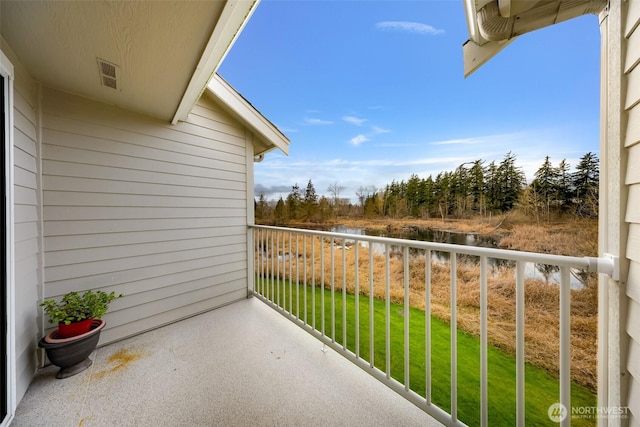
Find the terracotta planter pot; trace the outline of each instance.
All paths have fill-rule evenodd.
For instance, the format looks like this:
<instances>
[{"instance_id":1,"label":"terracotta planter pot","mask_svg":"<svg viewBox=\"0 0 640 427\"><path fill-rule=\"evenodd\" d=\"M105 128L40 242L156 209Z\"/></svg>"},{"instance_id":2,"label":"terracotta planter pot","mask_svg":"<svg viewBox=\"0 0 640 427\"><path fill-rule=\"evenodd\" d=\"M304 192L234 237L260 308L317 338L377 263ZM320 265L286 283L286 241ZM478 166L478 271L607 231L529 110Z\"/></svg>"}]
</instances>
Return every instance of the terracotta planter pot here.
<instances>
[{"instance_id":1,"label":"terracotta planter pot","mask_svg":"<svg viewBox=\"0 0 640 427\"><path fill-rule=\"evenodd\" d=\"M50 361L55 365L61 368L55 378L67 378L85 370L93 364L89 356L98 344L101 330L105 327L105 322L100 319L94 319L91 324L89 332L76 336L67 338L61 337L58 330L53 331L39 341L39 347L44 348Z\"/></svg>"},{"instance_id":2,"label":"terracotta planter pot","mask_svg":"<svg viewBox=\"0 0 640 427\"><path fill-rule=\"evenodd\" d=\"M58 325L58 330L60 338L67 338L77 336L85 333L91 330L93 318L75 322L73 322L68 325L61 321Z\"/></svg>"}]
</instances>

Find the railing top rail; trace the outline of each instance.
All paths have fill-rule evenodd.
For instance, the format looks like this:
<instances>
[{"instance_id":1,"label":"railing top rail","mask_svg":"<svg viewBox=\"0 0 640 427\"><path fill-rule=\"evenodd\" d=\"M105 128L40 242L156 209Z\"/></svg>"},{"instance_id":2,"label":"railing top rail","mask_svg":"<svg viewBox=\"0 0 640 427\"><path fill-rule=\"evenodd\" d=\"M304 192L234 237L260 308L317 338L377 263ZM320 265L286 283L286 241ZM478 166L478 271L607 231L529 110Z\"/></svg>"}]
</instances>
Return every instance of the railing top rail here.
<instances>
[{"instance_id":1,"label":"railing top rail","mask_svg":"<svg viewBox=\"0 0 640 427\"><path fill-rule=\"evenodd\" d=\"M252 228L286 232L342 239L353 241L407 246L413 248L483 257L561 266L571 268L586 269L591 272L598 272L612 275L614 261L608 258L578 257L548 254L492 248L433 242L363 235L293 228L259 225L248 225Z\"/></svg>"}]
</instances>

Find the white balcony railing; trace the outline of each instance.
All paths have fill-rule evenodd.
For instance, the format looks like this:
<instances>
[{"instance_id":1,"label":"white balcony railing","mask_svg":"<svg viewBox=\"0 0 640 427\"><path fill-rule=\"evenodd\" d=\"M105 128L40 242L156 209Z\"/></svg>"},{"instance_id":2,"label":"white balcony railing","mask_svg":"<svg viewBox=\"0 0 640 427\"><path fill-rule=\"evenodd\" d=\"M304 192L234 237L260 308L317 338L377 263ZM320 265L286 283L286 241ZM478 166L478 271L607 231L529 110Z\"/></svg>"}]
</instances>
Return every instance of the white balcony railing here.
<instances>
[{"instance_id":1,"label":"white balcony railing","mask_svg":"<svg viewBox=\"0 0 640 427\"><path fill-rule=\"evenodd\" d=\"M612 273L613 264L605 259L569 257L476 247L266 226L252 226L251 238L255 249L253 272L255 276L253 293L323 342L343 355L444 424L451 425L488 425L490 420L489 349L489 285L496 270L513 271L515 318L515 369L513 422L518 425L530 424L525 409L526 360L525 355L525 285L532 264L551 266L558 289L559 319L558 391L553 400L571 409L571 306L572 278L577 270ZM479 293L477 320L479 325L478 390L470 390L465 376L468 362L459 360L458 301L459 269L464 265L478 272L470 281ZM448 321L448 361L442 366L442 349L434 347L432 288L435 274L441 275L443 269L448 270L448 313L438 313ZM477 412L466 419L459 417L460 401L467 401L467 395L477 396ZM424 330L410 329L410 318L416 304L424 311ZM448 373L448 385L445 392L433 379L442 369ZM566 416L561 424L569 426L572 417ZM398 363L396 354L401 354L402 362ZM465 383L465 389L459 389L459 383Z\"/></svg>"}]
</instances>

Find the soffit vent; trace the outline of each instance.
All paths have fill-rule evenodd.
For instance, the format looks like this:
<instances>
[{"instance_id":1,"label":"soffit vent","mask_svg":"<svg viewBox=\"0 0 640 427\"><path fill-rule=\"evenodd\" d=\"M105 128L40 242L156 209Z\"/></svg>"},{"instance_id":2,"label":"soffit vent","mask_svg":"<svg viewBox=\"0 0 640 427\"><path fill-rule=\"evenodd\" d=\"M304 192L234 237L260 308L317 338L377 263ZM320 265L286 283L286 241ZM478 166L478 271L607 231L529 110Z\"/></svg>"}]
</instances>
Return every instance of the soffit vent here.
<instances>
[{"instance_id":1,"label":"soffit vent","mask_svg":"<svg viewBox=\"0 0 640 427\"><path fill-rule=\"evenodd\" d=\"M117 72L118 66L114 64L104 60L98 57L97 60L99 71L101 83L103 86L108 87L113 89L117 89Z\"/></svg>"}]
</instances>

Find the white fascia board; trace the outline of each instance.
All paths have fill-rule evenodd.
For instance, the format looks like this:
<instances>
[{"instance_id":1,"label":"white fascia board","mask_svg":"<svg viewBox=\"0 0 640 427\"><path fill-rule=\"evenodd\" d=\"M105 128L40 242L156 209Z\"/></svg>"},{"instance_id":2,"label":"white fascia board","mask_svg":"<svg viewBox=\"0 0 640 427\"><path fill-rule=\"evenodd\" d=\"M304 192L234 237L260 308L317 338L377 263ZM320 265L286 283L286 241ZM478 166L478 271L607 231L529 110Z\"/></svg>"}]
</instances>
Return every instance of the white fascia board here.
<instances>
[{"instance_id":1,"label":"white fascia board","mask_svg":"<svg viewBox=\"0 0 640 427\"><path fill-rule=\"evenodd\" d=\"M209 81L244 27L258 4L260 0L228 0L216 25L177 109L171 123L175 124L179 121L184 121L204 91Z\"/></svg>"},{"instance_id":2,"label":"white fascia board","mask_svg":"<svg viewBox=\"0 0 640 427\"><path fill-rule=\"evenodd\" d=\"M211 94L218 100L233 114L243 123L250 128L251 132L257 137L265 142L267 146L272 146L281 150L284 154L288 155L290 141L286 136L219 75L215 74L210 81L207 87Z\"/></svg>"},{"instance_id":3,"label":"white fascia board","mask_svg":"<svg viewBox=\"0 0 640 427\"><path fill-rule=\"evenodd\" d=\"M465 78L469 76L513 41L515 38L497 42L485 42L484 44L480 45L471 39L467 40L463 45L463 53L464 75Z\"/></svg>"}]
</instances>

